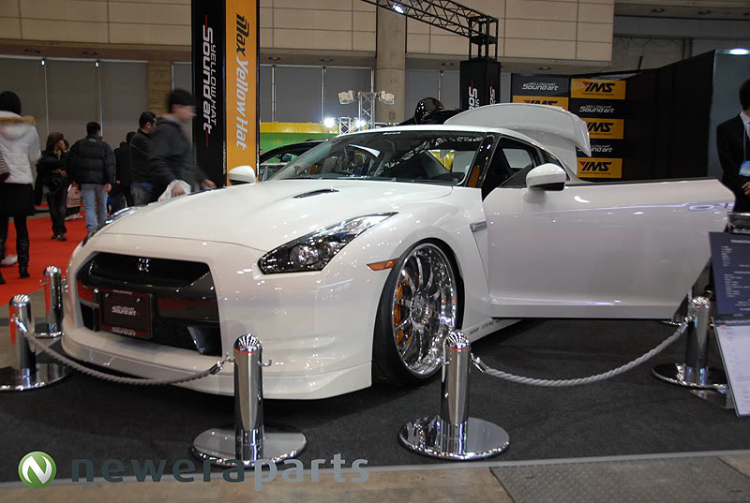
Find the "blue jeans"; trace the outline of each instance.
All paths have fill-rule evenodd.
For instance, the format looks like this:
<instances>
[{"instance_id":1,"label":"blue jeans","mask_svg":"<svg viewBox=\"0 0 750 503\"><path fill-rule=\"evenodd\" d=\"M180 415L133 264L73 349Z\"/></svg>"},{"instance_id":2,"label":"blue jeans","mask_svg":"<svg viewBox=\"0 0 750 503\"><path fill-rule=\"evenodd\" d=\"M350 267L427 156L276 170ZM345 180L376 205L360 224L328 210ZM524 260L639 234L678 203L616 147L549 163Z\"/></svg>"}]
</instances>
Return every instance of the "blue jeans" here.
<instances>
[{"instance_id":1,"label":"blue jeans","mask_svg":"<svg viewBox=\"0 0 750 503\"><path fill-rule=\"evenodd\" d=\"M153 184L144 182L139 182L137 183L132 183L130 189L133 199L134 205L145 205L154 202L158 199L158 194L154 195L154 188Z\"/></svg>"},{"instance_id":2,"label":"blue jeans","mask_svg":"<svg viewBox=\"0 0 750 503\"><path fill-rule=\"evenodd\" d=\"M101 184L81 184L81 192L84 204L86 227L89 232L105 222L107 215L107 194L105 190L105 186Z\"/></svg>"}]
</instances>

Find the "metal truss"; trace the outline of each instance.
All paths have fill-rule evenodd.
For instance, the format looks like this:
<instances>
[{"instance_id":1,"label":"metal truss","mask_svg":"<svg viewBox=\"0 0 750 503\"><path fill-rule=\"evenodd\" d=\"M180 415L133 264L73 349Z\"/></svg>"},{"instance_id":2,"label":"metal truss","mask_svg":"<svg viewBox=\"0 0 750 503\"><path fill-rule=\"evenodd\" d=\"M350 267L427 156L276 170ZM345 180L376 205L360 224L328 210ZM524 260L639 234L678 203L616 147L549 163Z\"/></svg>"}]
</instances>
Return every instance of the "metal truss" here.
<instances>
[{"instance_id":1,"label":"metal truss","mask_svg":"<svg viewBox=\"0 0 750 503\"><path fill-rule=\"evenodd\" d=\"M490 46L494 46L494 56L497 60L498 26L498 19L450 0L361 0L367 3L401 14L405 16L465 37L469 39L469 57L489 57ZM474 56L473 45L477 45L476 56Z\"/></svg>"},{"instance_id":2,"label":"metal truss","mask_svg":"<svg viewBox=\"0 0 750 503\"><path fill-rule=\"evenodd\" d=\"M372 128L375 120L375 106L377 93L360 91L358 94L359 108L358 112L359 116L360 124L366 124L368 128Z\"/></svg>"}]
</instances>

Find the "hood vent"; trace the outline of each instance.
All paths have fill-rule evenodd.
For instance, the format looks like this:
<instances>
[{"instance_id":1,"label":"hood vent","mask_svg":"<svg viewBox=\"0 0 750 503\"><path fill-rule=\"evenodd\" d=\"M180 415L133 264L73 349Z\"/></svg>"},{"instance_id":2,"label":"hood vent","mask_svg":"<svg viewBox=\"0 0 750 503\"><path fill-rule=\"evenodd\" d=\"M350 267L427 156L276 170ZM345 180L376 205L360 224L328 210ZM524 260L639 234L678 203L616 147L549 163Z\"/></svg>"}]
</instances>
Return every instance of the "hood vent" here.
<instances>
[{"instance_id":1,"label":"hood vent","mask_svg":"<svg viewBox=\"0 0 750 503\"><path fill-rule=\"evenodd\" d=\"M334 193L339 192L337 189L329 188L327 189L321 189L301 194L294 196L294 198L302 198L311 197L324 194L330 193Z\"/></svg>"}]
</instances>

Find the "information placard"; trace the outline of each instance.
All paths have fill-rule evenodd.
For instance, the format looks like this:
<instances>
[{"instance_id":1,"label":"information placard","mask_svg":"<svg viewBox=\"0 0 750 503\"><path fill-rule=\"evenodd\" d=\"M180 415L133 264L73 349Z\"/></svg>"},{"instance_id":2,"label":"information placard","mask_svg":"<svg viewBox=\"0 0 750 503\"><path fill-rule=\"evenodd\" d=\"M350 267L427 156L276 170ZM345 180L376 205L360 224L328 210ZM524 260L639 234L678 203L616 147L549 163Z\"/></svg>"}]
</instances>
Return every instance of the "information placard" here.
<instances>
[{"instance_id":1,"label":"information placard","mask_svg":"<svg viewBox=\"0 0 750 503\"><path fill-rule=\"evenodd\" d=\"M736 411L738 416L750 416L750 325L728 325L716 322L715 331L722 355L726 373L733 396Z\"/></svg>"},{"instance_id":2,"label":"information placard","mask_svg":"<svg viewBox=\"0 0 750 503\"><path fill-rule=\"evenodd\" d=\"M750 236L730 233L710 233L710 239L714 279L716 290L716 304L718 317L724 320L734 319L738 321L744 319L750 324Z\"/></svg>"}]
</instances>

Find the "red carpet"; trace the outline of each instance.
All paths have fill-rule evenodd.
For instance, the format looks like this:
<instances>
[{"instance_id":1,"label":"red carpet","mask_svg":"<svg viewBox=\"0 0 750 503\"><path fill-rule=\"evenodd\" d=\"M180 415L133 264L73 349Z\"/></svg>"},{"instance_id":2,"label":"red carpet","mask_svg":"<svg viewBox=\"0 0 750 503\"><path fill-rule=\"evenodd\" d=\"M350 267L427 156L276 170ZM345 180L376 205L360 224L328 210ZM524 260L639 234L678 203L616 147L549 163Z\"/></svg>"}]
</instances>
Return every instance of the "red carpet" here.
<instances>
[{"instance_id":1,"label":"red carpet","mask_svg":"<svg viewBox=\"0 0 750 503\"><path fill-rule=\"evenodd\" d=\"M20 279L17 265L0 268L6 284L0 286L0 302L6 305L14 295L21 293L30 293L41 288L40 282L43 278L44 269L50 265L57 266L65 273L69 258L73 250L86 236L86 230L84 219L66 221L68 242L61 242L51 239L52 234L50 217L43 217L31 218L27 220L30 238L30 262L29 266L30 278ZM16 255L15 246L16 235L12 219L9 223L9 233L6 245L6 255Z\"/></svg>"}]
</instances>

